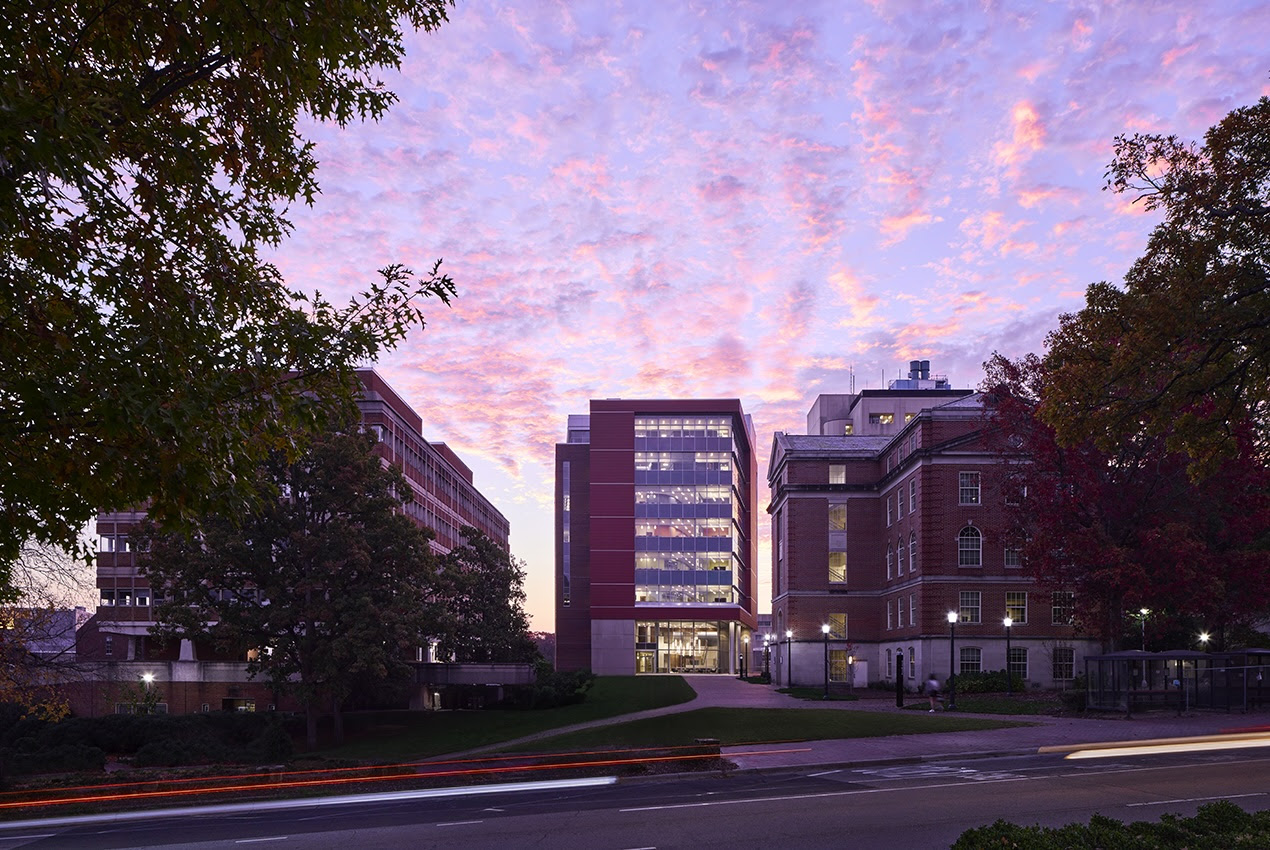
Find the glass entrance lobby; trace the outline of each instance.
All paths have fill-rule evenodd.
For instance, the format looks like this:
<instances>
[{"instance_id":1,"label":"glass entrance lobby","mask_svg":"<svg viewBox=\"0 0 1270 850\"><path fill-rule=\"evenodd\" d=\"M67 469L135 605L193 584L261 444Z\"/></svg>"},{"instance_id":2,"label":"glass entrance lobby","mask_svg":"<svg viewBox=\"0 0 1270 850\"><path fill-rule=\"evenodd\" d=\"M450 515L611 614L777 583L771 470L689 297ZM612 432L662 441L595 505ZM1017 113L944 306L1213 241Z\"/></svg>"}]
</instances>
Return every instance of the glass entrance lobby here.
<instances>
[{"instance_id":1,"label":"glass entrance lobby","mask_svg":"<svg viewBox=\"0 0 1270 850\"><path fill-rule=\"evenodd\" d=\"M728 662L731 655L729 629L734 623L713 621L637 621L636 626L636 673L712 673L729 672Z\"/></svg>"}]
</instances>

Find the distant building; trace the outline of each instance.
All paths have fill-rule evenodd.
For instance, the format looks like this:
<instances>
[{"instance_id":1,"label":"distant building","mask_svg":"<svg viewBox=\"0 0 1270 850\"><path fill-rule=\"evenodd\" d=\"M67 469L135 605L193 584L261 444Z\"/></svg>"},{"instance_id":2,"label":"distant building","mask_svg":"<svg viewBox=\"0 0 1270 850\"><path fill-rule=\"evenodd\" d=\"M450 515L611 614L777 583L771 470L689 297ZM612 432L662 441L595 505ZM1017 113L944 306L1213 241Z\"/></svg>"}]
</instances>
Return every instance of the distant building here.
<instances>
[{"instance_id":1,"label":"distant building","mask_svg":"<svg viewBox=\"0 0 1270 850\"><path fill-rule=\"evenodd\" d=\"M567 441L556 446L556 664L561 670L590 669L598 674L622 675L667 672L738 672L746 639L756 627L756 469L752 424L738 400L608 400L591 400L589 416L569 416Z\"/></svg>"},{"instance_id":2,"label":"distant building","mask_svg":"<svg viewBox=\"0 0 1270 850\"><path fill-rule=\"evenodd\" d=\"M1071 597L1039 588L1023 571L1016 542L1006 536L1005 512L1010 494L1001 487L998 459L983 443L984 399L969 389L953 389L943 377L930 378L928 362L913 361L908 379L893 382L887 390L866 390L857 395L821 395L810 408L807 435L775 433L769 463L773 551L773 681L812 685L839 683L902 679L914 689L932 672L943 681L952 669L961 672L1009 669L1032 684L1050 686L1070 683L1085 654L1099 652L1096 643L1078 638L1071 627ZM957 614L955 655L950 658L949 611ZM1008 660L1004 617L1012 618Z\"/></svg>"},{"instance_id":3,"label":"distant building","mask_svg":"<svg viewBox=\"0 0 1270 850\"><path fill-rule=\"evenodd\" d=\"M195 646L189 641L161 647L148 633L155 624L152 607L160 601L139 570L129 539L130 530L146 516L143 510L101 512L97 519L98 549L97 578L100 600L98 611L80 635L80 655L104 662L218 662L214 675L220 686L208 687L207 670L171 670L158 680L173 679L168 688L177 689L176 678L196 688L172 709L198 711L204 704L216 708L275 703L262 683L248 683L242 668L246 658L223 656L208 646ZM462 542L459 528L470 525L507 549L510 523L474 485L472 472L445 443L429 443L422 434L422 418L373 370L358 370L363 392L358 401L364 427L378 436L380 457L401 468L413 492L413 502L403 508L418 524L433 529L436 535L431 544L435 552L444 553Z\"/></svg>"}]
</instances>

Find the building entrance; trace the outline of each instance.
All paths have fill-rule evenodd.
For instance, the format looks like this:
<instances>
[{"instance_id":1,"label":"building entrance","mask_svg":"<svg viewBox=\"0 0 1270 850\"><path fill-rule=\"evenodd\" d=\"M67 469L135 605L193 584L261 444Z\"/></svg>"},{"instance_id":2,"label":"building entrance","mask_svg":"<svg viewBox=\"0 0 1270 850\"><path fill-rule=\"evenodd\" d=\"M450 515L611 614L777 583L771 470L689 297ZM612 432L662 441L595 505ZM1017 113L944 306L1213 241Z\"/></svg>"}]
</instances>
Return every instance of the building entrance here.
<instances>
[{"instance_id":1,"label":"building entrance","mask_svg":"<svg viewBox=\"0 0 1270 850\"><path fill-rule=\"evenodd\" d=\"M636 623L636 673L711 673L726 672L720 663L729 657L727 624L719 622L685 621L644 621ZM651 670L647 662L648 658L652 660Z\"/></svg>"}]
</instances>

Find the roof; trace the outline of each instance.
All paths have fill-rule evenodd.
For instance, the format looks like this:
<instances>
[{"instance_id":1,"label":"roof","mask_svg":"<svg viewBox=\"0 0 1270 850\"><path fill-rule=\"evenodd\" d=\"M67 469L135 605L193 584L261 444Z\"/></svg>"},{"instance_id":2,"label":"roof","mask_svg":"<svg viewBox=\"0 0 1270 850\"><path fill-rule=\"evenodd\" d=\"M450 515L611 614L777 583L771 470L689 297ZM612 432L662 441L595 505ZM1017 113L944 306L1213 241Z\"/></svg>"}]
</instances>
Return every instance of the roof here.
<instances>
[{"instance_id":1,"label":"roof","mask_svg":"<svg viewBox=\"0 0 1270 850\"><path fill-rule=\"evenodd\" d=\"M986 406L984 399L984 394L980 392L976 392L937 406L935 409L942 410L954 410L958 409L981 410Z\"/></svg>"},{"instance_id":2,"label":"roof","mask_svg":"<svg viewBox=\"0 0 1270 850\"><path fill-rule=\"evenodd\" d=\"M882 451L893 439L893 435L799 435L776 432L775 437L785 450L803 453L822 453L828 455L875 455Z\"/></svg>"}]
</instances>

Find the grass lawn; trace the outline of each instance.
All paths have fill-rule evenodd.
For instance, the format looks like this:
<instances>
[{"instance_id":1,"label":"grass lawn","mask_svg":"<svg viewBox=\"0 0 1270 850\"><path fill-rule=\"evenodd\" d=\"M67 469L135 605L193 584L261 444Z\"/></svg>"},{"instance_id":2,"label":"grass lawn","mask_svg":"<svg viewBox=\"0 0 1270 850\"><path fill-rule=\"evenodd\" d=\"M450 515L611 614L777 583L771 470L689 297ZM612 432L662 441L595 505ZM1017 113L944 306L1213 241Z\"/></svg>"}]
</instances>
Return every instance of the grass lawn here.
<instances>
[{"instance_id":1,"label":"grass lawn","mask_svg":"<svg viewBox=\"0 0 1270 850\"><path fill-rule=\"evenodd\" d=\"M840 739L934 732L971 731L1017 726L1017 723L946 715L910 715L876 712L823 709L753 709L716 707L633 721L565 734L510 748L511 752L559 752L604 747L663 747L693 744L698 738L714 738L724 746L759 742Z\"/></svg>"},{"instance_id":2,"label":"grass lawn","mask_svg":"<svg viewBox=\"0 0 1270 850\"><path fill-rule=\"evenodd\" d=\"M839 693L831 693L827 700L825 699L823 687L798 687L777 689L779 693L785 694L801 700L815 701L855 701L860 698L852 693L843 694Z\"/></svg>"},{"instance_id":3,"label":"grass lawn","mask_svg":"<svg viewBox=\"0 0 1270 850\"><path fill-rule=\"evenodd\" d=\"M346 743L342 746L322 749L313 753L322 757L382 761L400 761L463 751L573 724L686 702L697 695L683 678L675 676L631 677L598 677L589 690L585 702L560 708L539 710L423 711L368 712L348 715L346 719Z\"/></svg>"}]
</instances>

